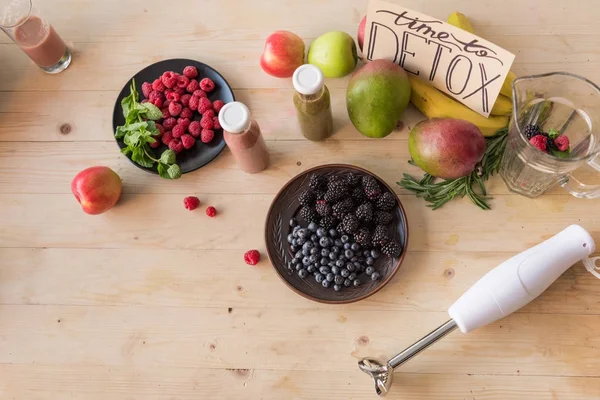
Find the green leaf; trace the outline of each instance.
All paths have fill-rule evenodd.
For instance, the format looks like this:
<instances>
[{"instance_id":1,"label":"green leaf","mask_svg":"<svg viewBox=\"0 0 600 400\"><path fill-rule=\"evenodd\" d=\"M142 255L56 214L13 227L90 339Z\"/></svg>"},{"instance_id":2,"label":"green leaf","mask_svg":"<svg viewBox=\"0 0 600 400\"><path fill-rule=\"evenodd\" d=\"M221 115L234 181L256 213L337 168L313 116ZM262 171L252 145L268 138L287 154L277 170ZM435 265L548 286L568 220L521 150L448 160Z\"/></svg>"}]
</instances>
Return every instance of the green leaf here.
<instances>
[{"instance_id":1,"label":"green leaf","mask_svg":"<svg viewBox=\"0 0 600 400\"><path fill-rule=\"evenodd\" d=\"M123 140L126 145L129 146L135 147L139 147L140 143L140 139L142 135L142 132L138 131L134 132L130 132L126 134Z\"/></svg>"},{"instance_id":2,"label":"green leaf","mask_svg":"<svg viewBox=\"0 0 600 400\"><path fill-rule=\"evenodd\" d=\"M136 103L139 99L139 95L137 91L135 82L135 78L132 78L132 81L130 85L130 92L133 97Z\"/></svg>"},{"instance_id":3,"label":"green leaf","mask_svg":"<svg viewBox=\"0 0 600 400\"><path fill-rule=\"evenodd\" d=\"M145 127L149 135L153 135L153 136L159 133L159 131L157 127L156 128L156 123L153 121L144 121L146 122L146 126Z\"/></svg>"},{"instance_id":4,"label":"green leaf","mask_svg":"<svg viewBox=\"0 0 600 400\"><path fill-rule=\"evenodd\" d=\"M128 154L132 152L131 148L129 147L125 147L121 149L121 153L127 156Z\"/></svg>"},{"instance_id":5,"label":"green leaf","mask_svg":"<svg viewBox=\"0 0 600 400\"><path fill-rule=\"evenodd\" d=\"M150 168L154 165L154 161L147 156L143 148L142 147L138 147L133 150L132 156L132 160L141 166Z\"/></svg>"},{"instance_id":6,"label":"green leaf","mask_svg":"<svg viewBox=\"0 0 600 400\"><path fill-rule=\"evenodd\" d=\"M559 135L560 137L560 132L553 128L551 128L548 133L549 137L553 139L556 139Z\"/></svg>"},{"instance_id":7,"label":"green leaf","mask_svg":"<svg viewBox=\"0 0 600 400\"><path fill-rule=\"evenodd\" d=\"M176 179L180 178L182 174L180 169L178 165L177 164L174 164L170 165L167 171L168 175L169 175L170 179Z\"/></svg>"},{"instance_id":8,"label":"green leaf","mask_svg":"<svg viewBox=\"0 0 600 400\"><path fill-rule=\"evenodd\" d=\"M159 176L165 179L171 179L167 171L168 167L164 164L160 163L159 162L157 170L158 169Z\"/></svg>"},{"instance_id":9,"label":"green leaf","mask_svg":"<svg viewBox=\"0 0 600 400\"><path fill-rule=\"evenodd\" d=\"M138 131L142 128L146 128L147 126L147 122L145 121L141 121L143 122L139 122L127 125L123 127L123 131L127 132L131 132Z\"/></svg>"},{"instance_id":10,"label":"green leaf","mask_svg":"<svg viewBox=\"0 0 600 400\"><path fill-rule=\"evenodd\" d=\"M146 109L146 115L148 119L153 120L158 120L162 118L162 111L152 103L147 102L140 105Z\"/></svg>"},{"instance_id":11,"label":"green leaf","mask_svg":"<svg viewBox=\"0 0 600 400\"><path fill-rule=\"evenodd\" d=\"M131 109L134 103L132 94L130 94L130 95L122 99L121 104L123 114L126 119L128 118Z\"/></svg>"},{"instance_id":12,"label":"green leaf","mask_svg":"<svg viewBox=\"0 0 600 400\"><path fill-rule=\"evenodd\" d=\"M565 159L570 158L570 152L568 151L560 151L552 149L550 151L551 155L558 158Z\"/></svg>"},{"instance_id":13,"label":"green leaf","mask_svg":"<svg viewBox=\"0 0 600 400\"><path fill-rule=\"evenodd\" d=\"M173 150L167 149L162 154L159 160L160 163L169 164L174 164L176 161L176 154Z\"/></svg>"},{"instance_id":14,"label":"green leaf","mask_svg":"<svg viewBox=\"0 0 600 400\"><path fill-rule=\"evenodd\" d=\"M115 133L115 137L118 139L120 139L124 137L127 131L126 128L126 126L118 126L116 131Z\"/></svg>"}]
</instances>

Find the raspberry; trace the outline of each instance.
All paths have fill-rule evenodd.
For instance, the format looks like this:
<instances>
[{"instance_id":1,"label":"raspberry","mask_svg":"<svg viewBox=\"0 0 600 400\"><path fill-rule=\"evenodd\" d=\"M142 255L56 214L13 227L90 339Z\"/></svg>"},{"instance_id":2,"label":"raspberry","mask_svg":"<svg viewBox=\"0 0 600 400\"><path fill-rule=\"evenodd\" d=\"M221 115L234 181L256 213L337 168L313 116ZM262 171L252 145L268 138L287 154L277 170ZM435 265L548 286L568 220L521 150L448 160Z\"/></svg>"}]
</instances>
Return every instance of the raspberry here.
<instances>
[{"instance_id":1,"label":"raspberry","mask_svg":"<svg viewBox=\"0 0 600 400\"><path fill-rule=\"evenodd\" d=\"M162 113L162 117L163 119L167 119L170 118L170 114L168 110L168 105L166 108L164 104L163 103L163 108L161 109Z\"/></svg>"},{"instance_id":2,"label":"raspberry","mask_svg":"<svg viewBox=\"0 0 600 400\"><path fill-rule=\"evenodd\" d=\"M179 115L181 112L183 108L181 104L179 103L173 102L169 104L169 111L172 117L173 116L174 117Z\"/></svg>"},{"instance_id":3,"label":"raspberry","mask_svg":"<svg viewBox=\"0 0 600 400\"><path fill-rule=\"evenodd\" d=\"M213 140L214 136L214 131L212 130L207 130L205 129L201 131L201 141L206 144L211 142Z\"/></svg>"},{"instance_id":4,"label":"raspberry","mask_svg":"<svg viewBox=\"0 0 600 400\"><path fill-rule=\"evenodd\" d=\"M182 144L180 140L178 139L172 139L169 144L168 147L172 150L177 154L179 153L184 149Z\"/></svg>"},{"instance_id":5,"label":"raspberry","mask_svg":"<svg viewBox=\"0 0 600 400\"><path fill-rule=\"evenodd\" d=\"M184 126L180 124L177 124L172 130L172 132L173 138L178 139L182 137L185 133L186 130Z\"/></svg>"},{"instance_id":6,"label":"raspberry","mask_svg":"<svg viewBox=\"0 0 600 400\"><path fill-rule=\"evenodd\" d=\"M203 116L200 122L201 127L204 129L209 130L213 129L214 125L213 121L213 117L205 117Z\"/></svg>"},{"instance_id":7,"label":"raspberry","mask_svg":"<svg viewBox=\"0 0 600 400\"><path fill-rule=\"evenodd\" d=\"M150 101L147 99L143 99L143 101L142 99L140 103L142 104L147 103Z\"/></svg>"},{"instance_id":8,"label":"raspberry","mask_svg":"<svg viewBox=\"0 0 600 400\"><path fill-rule=\"evenodd\" d=\"M213 117L213 128L214 130L221 129L221 125L220 125L218 117Z\"/></svg>"},{"instance_id":9,"label":"raspberry","mask_svg":"<svg viewBox=\"0 0 600 400\"><path fill-rule=\"evenodd\" d=\"M182 88L185 89L188 85L190 83L190 79L187 77L183 75L181 75L178 77L177 86L178 88Z\"/></svg>"},{"instance_id":10,"label":"raspberry","mask_svg":"<svg viewBox=\"0 0 600 400\"><path fill-rule=\"evenodd\" d=\"M197 111L202 114L204 114L207 110L212 109L212 105L211 101L207 98L200 98L200 102L198 106L198 110Z\"/></svg>"},{"instance_id":11,"label":"raspberry","mask_svg":"<svg viewBox=\"0 0 600 400\"><path fill-rule=\"evenodd\" d=\"M160 78L155 79L152 84L152 89L156 91L162 92L166 89Z\"/></svg>"},{"instance_id":12,"label":"raspberry","mask_svg":"<svg viewBox=\"0 0 600 400\"><path fill-rule=\"evenodd\" d=\"M161 142L160 138L155 138L155 142L153 143L149 143L149 146L154 149L159 147L161 143Z\"/></svg>"},{"instance_id":13,"label":"raspberry","mask_svg":"<svg viewBox=\"0 0 600 400\"><path fill-rule=\"evenodd\" d=\"M188 129L188 130L193 137L198 138L200 135L202 128L201 130L200 122L198 121L192 121L189 126Z\"/></svg>"},{"instance_id":14,"label":"raspberry","mask_svg":"<svg viewBox=\"0 0 600 400\"><path fill-rule=\"evenodd\" d=\"M181 118L186 118L191 119L193 116L194 115L192 110L188 107L184 107L181 112L180 115Z\"/></svg>"},{"instance_id":15,"label":"raspberry","mask_svg":"<svg viewBox=\"0 0 600 400\"><path fill-rule=\"evenodd\" d=\"M198 76L198 72L196 67L194 66L188 66L183 69L183 75L189 78L190 79L196 78Z\"/></svg>"},{"instance_id":16,"label":"raspberry","mask_svg":"<svg viewBox=\"0 0 600 400\"><path fill-rule=\"evenodd\" d=\"M200 201L197 197L193 196L189 196L184 198L184 205L186 209L191 211L195 209L200 205Z\"/></svg>"},{"instance_id":17,"label":"raspberry","mask_svg":"<svg viewBox=\"0 0 600 400\"><path fill-rule=\"evenodd\" d=\"M207 93L204 91L200 89L197 90L193 92L193 96L196 96L200 98L205 98L207 97Z\"/></svg>"},{"instance_id":18,"label":"raspberry","mask_svg":"<svg viewBox=\"0 0 600 400\"><path fill-rule=\"evenodd\" d=\"M546 152L547 150L546 143L547 145L547 137L543 135L537 135L533 137L532 137L529 142L535 147L540 150Z\"/></svg>"},{"instance_id":19,"label":"raspberry","mask_svg":"<svg viewBox=\"0 0 600 400\"><path fill-rule=\"evenodd\" d=\"M158 129L161 134L164 134L166 130L165 130L164 126L158 123L155 123L156 128Z\"/></svg>"},{"instance_id":20,"label":"raspberry","mask_svg":"<svg viewBox=\"0 0 600 400\"><path fill-rule=\"evenodd\" d=\"M197 90L199 89L199 83L195 79L191 79L189 83L186 88L186 91L189 93L193 93Z\"/></svg>"},{"instance_id":21,"label":"raspberry","mask_svg":"<svg viewBox=\"0 0 600 400\"><path fill-rule=\"evenodd\" d=\"M568 137L564 135L560 135L555 139L554 140L558 150L561 151L565 151L569 150L570 143Z\"/></svg>"},{"instance_id":22,"label":"raspberry","mask_svg":"<svg viewBox=\"0 0 600 400\"><path fill-rule=\"evenodd\" d=\"M153 90L150 94L149 93L148 100L152 103L154 103L155 100L158 99L164 100L164 96L161 92Z\"/></svg>"},{"instance_id":23,"label":"raspberry","mask_svg":"<svg viewBox=\"0 0 600 400\"><path fill-rule=\"evenodd\" d=\"M190 135L188 134L184 134L181 138L181 140L182 144L185 149L189 149L193 147L195 143L195 139Z\"/></svg>"},{"instance_id":24,"label":"raspberry","mask_svg":"<svg viewBox=\"0 0 600 400\"><path fill-rule=\"evenodd\" d=\"M253 266L259 263L260 259L260 254L258 250L249 250L251 251L247 251L244 255L244 259L245 263L249 265L253 265Z\"/></svg>"},{"instance_id":25,"label":"raspberry","mask_svg":"<svg viewBox=\"0 0 600 400\"><path fill-rule=\"evenodd\" d=\"M161 78L160 78L163 84L166 88L172 88L176 86L177 84L177 77L173 71L167 71L162 74Z\"/></svg>"},{"instance_id":26,"label":"raspberry","mask_svg":"<svg viewBox=\"0 0 600 400\"><path fill-rule=\"evenodd\" d=\"M152 102L156 107L161 108L163 107L163 99L161 98L157 98Z\"/></svg>"},{"instance_id":27,"label":"raspberry","mask_svg":"<svg viewBox=\"0 0 600 400\"><path fill-rule=\"evenodd\" d=\"M193 110L197 110L200 100L201 99L197 96L193 95L190 99L189 102L188 107Z\"/></svg>"},{"instance_id":28,"label":"raspberry","mask_svg":"<svg viewBox=\"0 0 600 400\"><path fill-rule=\"evenodd\" d=\"M163 144L168 146L169 144L173 139L172 132L170 131L166 131L162 136L161 140Z\"/></svg>"},{"instance_id":29,"label":"raspberry","mask_svg":"<svg viewBox=\"0 0 600 400\"><path fill-rule=\"evenodd\" d=\"M184 126L184 129L187 130L191 122L190 119L186 118L181 118L181 117L177 119L177 124Z\"/></svg>"},{"instance_id":30,"label":"raspberry","mask_svg":"<svg viewBox=\"0 0 600 400\"><path fill-rule=\"evenodd\" d=\"M210 109L206 111L202 114L202 117L211 117L211 118L216 116L216 114L214 110L212 109Z\"/></svg>"},{"instance_id":31,"label":"raspberry","mask_svg":"<svg viewBox=\"0 0 600 400\"><path fill-rule=\"evenodd\" d=\"M177 93L173 91L169 91L171 92L166 93L166 99L172 102L179 102L181 96Z\"/></svg>"},{"instance_id":32,"label":"raspberry","mask_svg":"<svg viewBox=\"0 0 600 400\"><path fill-rule=\"evenodd\" d=\"M148 98L150 94L153 90L152 84L151 84L148 82L144 82L141 87L142 93L145 98Z\"/></svg>"},{"instance_id":33,"label":"raspberry","mask_svg":"<svg viewBox=\"0 0 600 400\"><path fill-rule=\"evenodd\" d=\"M182 96L181 96L180 100L182 104L184 107L188 107L189 106L189 102L192 96L190 94L186 94Z\"/></svg>"},{"instance_id":34,"label":"raspberry","mask_svg":"<svg viewBox=\"0 0 600 400\"><path fill-rule=\"evenodd\" d=\"M163 108L166 108L168 112L168 107L171 102L170 100L165 100L163 103Z\"/></svg>"},{"instance_id":35,"label":"raspberry","mask_svg":"<svg viewBox=\"0 0 600 400\"><path fill-rule=\"evenodd\" d=\"M215 217L217 212L215 208L216 207L210 206L206 208L206 215L211 218Z\"/></svg>"},{"instance_id":36,"label":"raspberry","mask_svg":"<svg viewBox=\"0 0 600 400\"><path fill-rule=\"evenodd\" d=\"M168 130L174 129L172 128L177 124L177 120L173 117L170 117L164 120L162 125Z\"/></svg>"},{"instance_id":37,"label":"raspberry","mask_svg":"<svg viewBox=\"0 0 600 400\"><path fill-rule=\"evenodd\" d=\"M213 106L214 110L218 113L224 105L224 102L221 100L217 100L213 102Z\"/></svg>"},{"instance_id":38,"label":"raspberry","mask_svg":"<svg viewBox=\"0 0 600 400\"><path fill-rule=\"evenodd\" d=\"M182 96L186 93L184 88L180 88L178 87L173 90L180 95L181 96Z\"/></svg>"},{"instance_id":39,"label":"raspberry","mask_svg":"<svg viewBox=\"0 0 600 400\"><path fill-rule=\"evenodd\" d=\"M206 92L211 92L213 89L214 91L215 86L214 82L209 78L205 78L200 81L200 88Z\"/></svg>"}]
</instances>

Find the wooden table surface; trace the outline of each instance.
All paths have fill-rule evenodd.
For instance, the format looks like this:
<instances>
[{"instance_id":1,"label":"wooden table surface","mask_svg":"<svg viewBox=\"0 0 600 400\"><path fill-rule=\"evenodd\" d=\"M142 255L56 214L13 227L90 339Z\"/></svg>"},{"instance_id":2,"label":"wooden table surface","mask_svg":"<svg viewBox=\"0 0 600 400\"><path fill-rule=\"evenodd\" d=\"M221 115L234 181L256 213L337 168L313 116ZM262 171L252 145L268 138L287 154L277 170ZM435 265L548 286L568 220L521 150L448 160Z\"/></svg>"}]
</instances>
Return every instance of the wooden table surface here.
<instances>
[{"instance_id":1,"label":"wooden table surface","mask_svg":"<svg viewBox=\"0 0 600 400\"><path fill-rule=\"evenodd\" d=\"M571 223L582 223L600 243L600 201L575 199L558 188L535 201L509 193L499 178L490 183L493 211L481 211L464 199L433 212L420 200L395 185L404 172L417 173L408 163L407 129L423 117L411 107L405 112L405 129L381 140L367 140L348 123L344 96L347 79L328 80L338 133L322 144L303 140L295 121L290 80L271 78L258 65L265 37L276 29L292 30L309 42L330 29L354 33L367 5L367 0L162 1L86 0L38 0L40 6L75 52L72 67L55 77L40 72L5 35L0 40L0 400L259 399L375 399L371 381L357 369L356 361L363 356L391 356L447 319L446 308L479 277L505 259L551 236ZM510 317L467 335L454 333L401 368L389 398L407 400L599 399L600 393L600 283L578 263L537 300ZM265 213L276 192L290 178L309 167L332 162L350 163L369 169L395 187L407 211L411 233L409 251L400 272L386 288L365 301L345 306L320 305L301 298L281 283L266 259L263 231ZM264 174L246 175L239 171L227 149L209 165L176 181L166 181L137 169L117 151L111 126L113 106L118 92L133 74L152 62L175 57L198 59L220 70L262 126L273 164ZM566 69L600 83L600 4L596 1L489 1L403 0L404 6L444 19L456 9L468 15L481 35L517 54L513 69L518 75ZM118 206L102 216L84 215L70 192L70 181L77 172L92 165L110 165L124 180L124 193ZM182 207L182 197L193 194L219 209L219 217L210 220L201 212L190 213ZM250 248L261 249L264 261L256 267L245 266L241 255Z\"/></svg>"}]
</instances>

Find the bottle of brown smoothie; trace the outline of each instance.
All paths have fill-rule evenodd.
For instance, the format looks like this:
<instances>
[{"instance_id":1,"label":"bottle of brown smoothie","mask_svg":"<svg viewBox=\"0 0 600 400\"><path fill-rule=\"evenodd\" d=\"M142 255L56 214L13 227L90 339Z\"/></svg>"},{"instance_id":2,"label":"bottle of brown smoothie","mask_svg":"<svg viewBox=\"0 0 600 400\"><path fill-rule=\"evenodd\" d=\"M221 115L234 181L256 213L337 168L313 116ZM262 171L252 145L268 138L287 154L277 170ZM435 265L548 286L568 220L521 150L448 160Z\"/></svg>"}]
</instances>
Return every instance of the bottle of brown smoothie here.
<instances>
[{"instance_id":1,"label":"bottle of brown smoothie","mask_svg":"<svg viewBox=\"0 0 600 400\"><path fill-rule=\"evenodd\" d=\"M249 110L243 103L237 102L232 102L225 105L219 112L219 122L224 131L224 139L232 154L238 166L242 171L252 174L260 172L267 168L269 161L269 154L259 126L257 122L251 118Z\"/></svg>"},{"instance_id":2,"label":"bottle of brown smoothie","mask_svg":"<svg viewBox=\"0 0 600 400\"><path fill-rule=\"evenodd\" d=\"M328 89L324 84L324 76L320 69L316 66L310 64L306 64L297 68L293 76L293 84L295 91L293 98L298 120L302 134L308 139L314 141L324 140L333 133L333 121L331 107L330 93Z\"/></svg>"}]
</instances>

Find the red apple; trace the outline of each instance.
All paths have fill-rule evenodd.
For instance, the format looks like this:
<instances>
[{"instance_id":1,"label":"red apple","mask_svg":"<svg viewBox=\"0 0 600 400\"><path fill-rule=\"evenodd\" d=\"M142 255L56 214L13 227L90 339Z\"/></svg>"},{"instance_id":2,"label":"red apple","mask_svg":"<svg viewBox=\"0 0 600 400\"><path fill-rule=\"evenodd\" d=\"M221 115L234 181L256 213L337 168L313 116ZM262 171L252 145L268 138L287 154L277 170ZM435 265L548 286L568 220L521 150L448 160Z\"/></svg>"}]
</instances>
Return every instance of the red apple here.
<instances>
[{"instance_id":1,"label":"red apple","mask_svg":"<svg viewBox=\"0 0 600 400\"><path fill-rule=\"evenodd\" d=\"M94 166L86 169L78 173L73 179L71 185L71 189L78 202L80 203L84 212L93 215L104 213L113 207L119 199L122 189L122 183L120 178L114 171L107 167L101 166Z\"/></svg>"},{"instance_id":2,"label":"red apple","mask_svg":"<svg viewBox=\"0 0 600 400\"><path fill-rule=\"evenodd\" d=\"M362 52L363 48L364 41L366 22L366 16L364 16L360 23L358 28L357 39L359 46L359 47Z\"/></svg>"},{"instance_id":3,"label":"red apple","mask_svg":"<svg viewBox=\"0 0 600 400\"><path fill-rule=\"evenodd\" d=\"M260 60L260 64L264 71L269 74L276 77L283 78L291 77L296 69L304 63L305 46L303 40L292 32L280 30L273 33L266 39L264 51Z\"/></svg>"}]
</instances>

